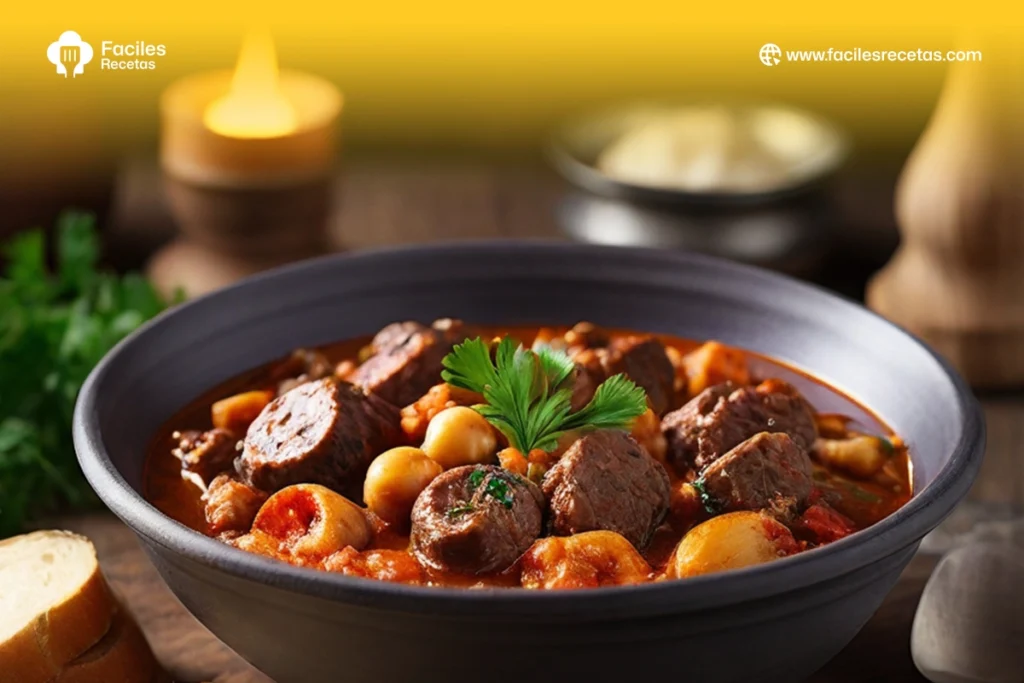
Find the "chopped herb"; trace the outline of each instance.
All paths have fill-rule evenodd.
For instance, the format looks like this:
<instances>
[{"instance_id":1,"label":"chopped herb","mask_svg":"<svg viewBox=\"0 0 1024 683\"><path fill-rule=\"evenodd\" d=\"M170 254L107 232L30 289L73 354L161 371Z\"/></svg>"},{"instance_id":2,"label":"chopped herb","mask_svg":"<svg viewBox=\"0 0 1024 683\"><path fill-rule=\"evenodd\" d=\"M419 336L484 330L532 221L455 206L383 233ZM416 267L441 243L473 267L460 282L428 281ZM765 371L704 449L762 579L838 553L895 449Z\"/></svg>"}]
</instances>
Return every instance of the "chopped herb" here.
<instances>
[{"instance_id":1,"label":"chopped herb","mask_svg":"<svg viewBox=\"0 0 1024 683\"><path fill-rule=\"evenodd\" d=\"M889 438L879 436L878 438L881 447L884 452L888 455L892 455L895 451L895 447L891 440L887 439Z\"/></svg>"},{"instance_id":2,"label":"chopped herb","mask_svg":"<svg viewBox=\"0 0 1024 683\"><path fill-rule=\"evenodd\" d=\"M506 336L497 345L492 359L490 346L479 337L457 345L444 359L443 379L451 385L483 394L486 403L473 407L507 437L511 446L526 454L535 449L551 452L556 448L559 437L566 431L578 429L612 428L625 429L647 409L645 392L622 374L602 382L589 404L575 413L571 412L572 389L568 382L576 364L562 351L553 349L527 350Z\"/></svg>"},{"instance_id":3,"label":"chopped herb","mask_svg":"<svg viewBox=\"0 0 1024 683\"><path fill-rule=\"evenodd\" d=\"M472 511L475 510L475 506L468 502L462 502L452 507L446 512L446 516L450 519L454 519Z\"/></svg>"},{"instance_id":4,"label":"chopped herb","mask_svg":"<svg viewBox=\"0 0 1024 683\"><path fill-rule=\"evenodd\" d=\"M494 476L488 482L485 489L485 494L497 500L507 508L511 508L513 504L513 493L511 488L508 483L498 476Z\"/></svg>"},{"instance_id":5,"label":"chopped herb","mask_svg":"<svg viewBox=\"0 0 1024 683\"><path fill-rule=\"evenodd\" d=\"M709 514L716 515L721 511L718 503L707 491L704 479L700 478L691 483L699 494L702 503L705 509Z\"/></svg>"},{"instance_id":6,"label":"chopped herb","mask_svg":"<svg viewBox=\"0 0 1024 683\"><path fill-rule=\"evenodd\" d=\"M487 474L485 470L481 469L476 469L468 476L469 488L471 494L482 483Z\"/></svg>"},{"instance_id":7,"label":"chopped herb","mask_svg":"<svg viewBox=\"0 0 1024 683\"><path fill-rule=\"evenodd\" d=\"M882 500L880 497L850 482L845 482L844 480L843 485L849 492L855 498L862 501L872 503L876 503Z\"/></svg>"}]
</instances>

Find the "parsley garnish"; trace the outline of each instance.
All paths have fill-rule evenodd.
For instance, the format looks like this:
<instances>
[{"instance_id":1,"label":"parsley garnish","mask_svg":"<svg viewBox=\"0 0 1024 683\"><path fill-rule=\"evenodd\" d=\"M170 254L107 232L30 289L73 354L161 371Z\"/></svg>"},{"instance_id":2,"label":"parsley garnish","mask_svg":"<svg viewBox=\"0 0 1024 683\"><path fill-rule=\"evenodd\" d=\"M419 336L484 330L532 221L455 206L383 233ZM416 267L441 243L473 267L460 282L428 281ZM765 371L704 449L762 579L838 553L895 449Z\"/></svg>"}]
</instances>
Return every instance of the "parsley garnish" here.
<instances>
[{"instance_id":1,"label":"parsley garnish","mask_svg":"<svg viewBox=\"0 0 1024 683\"><path fill-rule=\"evenodd\" d=\"M506 337L498 343L492 360L490 346L478 337L457 345L444 359L443 379L451 385L481 393L487 402L473 407L506 436L513 447L526 454L535 449L553 451L562 433L570 430L605 428L625 429L647 409L645 392L622 374L616 375L600 384L591 402L575 413L571 412L572 387L567 385L575 366L571 358L560 350L543 349L538 352L525 349Z\"/></svg>"},{"instance_id":2,"label":"parsley garnish","mask_svg":"<svg viewBox=\"0 0 1024 683\"><path fill-rule=\"evenodd\" d=\"M121 276L98 269L99 244L92 215L65 212L57 223L54 272L47 268L47 246L41 229L23 233L9 242L2 251L7 258L7 269L0 277L0 538L19 532L28 521L51 512L88 507L98 502L77 466L71 439L71 419L77 393L90 370L115 343L166 306L144 277L132 274Z\"/></svg>"},{"instance_id":3,"label":"parsley garnish","mask_svg":"<svg viewBox=\"0 0 1024 683\"><path fill-rule=\"evenodd\" d=\"M492 474L485 487L484 494L492 497L502 504L507 508L511 508L513 503L513 492L511 487L508 482L504 479L504 473L499 472ZM469 493L472 495L483 482L487 475L487 471L483 469L476 469L468 475Z\"/></svg>"},{"instance_id":4,"label":"parsley garnish","mask_svg":"<svg viewBox=\"0 0 1024 683\"><path fill-rule=\"evenodd\" d=\"M513 504L513 494L511 488L508 483L498 476L493 476L487 483L485 490L485 494L494 498L507 508L511 508Z\"/></svg>"},{"instance_id":5,"label":"parsley garnish","mask_svg":"<svg viewBox=\"0 0 1024 683\"><path fill-rule=\"evenodd\" d=\"M459 517L464 514L471 512L476 508L470 502L462 502L452 507L446 512L446 516L450 519L454 519Z\"/></svg>"},{"instance_id":6,"label":"parsley garnish","mask_svg":"<svg viewBox=\"0 0 1024 683\"><path fill-rule=\"evenodd\" d=\"M706 511L712 515L717 515L721 510L718 501L711 496L707 491L705 481L701 477L691 483L698 493L702 504Z\"/></svg>"},{"instance_id":7,"label":"parsley garnish","mask_svg":"<svg viewBox=\"0 0 1024 683\"><path fill-rule=\"evenodd\" d=\"M468 480L470 493L474 492L476 489L483 481L486 476L486 471L482 469L477 469L469 474Z\"/></svg>"}]
</instances>

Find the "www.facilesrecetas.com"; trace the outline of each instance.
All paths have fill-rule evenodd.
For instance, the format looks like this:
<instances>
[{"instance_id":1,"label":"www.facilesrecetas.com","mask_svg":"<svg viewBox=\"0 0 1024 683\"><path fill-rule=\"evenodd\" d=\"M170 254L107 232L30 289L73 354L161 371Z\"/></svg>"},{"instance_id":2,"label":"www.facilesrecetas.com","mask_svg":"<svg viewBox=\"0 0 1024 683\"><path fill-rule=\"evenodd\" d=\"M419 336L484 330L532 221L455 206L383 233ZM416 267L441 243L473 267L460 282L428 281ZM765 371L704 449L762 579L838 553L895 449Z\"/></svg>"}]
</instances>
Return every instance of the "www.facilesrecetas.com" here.
<instances>
[{"instance_id":1,"label":"www.facilesrecetas.com","mask_svg":"<svg viewBox=\"0 0 1024 683\"><path fill-rule=\"evenodd\" d=\"M984 59L981 50L929 50L920 48L912 50L888 50L856 48L840 48L830 47L826 49L810 50L783 50L775 43L765 43L758 52L759 60L767 66L774 66L783 61L790 62L824 62L847 63L882 62L904 63L911 62L980 62Z\"/></svg>"}]
</instances>

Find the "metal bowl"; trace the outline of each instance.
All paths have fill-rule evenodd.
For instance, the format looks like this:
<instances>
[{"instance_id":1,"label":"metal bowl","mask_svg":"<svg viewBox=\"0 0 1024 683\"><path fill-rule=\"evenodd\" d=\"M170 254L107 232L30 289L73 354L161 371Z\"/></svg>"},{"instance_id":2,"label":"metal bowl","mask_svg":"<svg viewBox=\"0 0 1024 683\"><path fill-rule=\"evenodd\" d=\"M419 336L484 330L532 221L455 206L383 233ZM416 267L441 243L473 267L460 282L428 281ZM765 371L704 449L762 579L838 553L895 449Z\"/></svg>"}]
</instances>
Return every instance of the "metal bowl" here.
<instances>
[{"instance_id":1,"label":"metal bowl","mask_svg":"<svg viewBox=\"0 0 1024 683\"><path fill-rule=\"evenodd\" d=\"M640 123L664 112L682 111L699 105L651 102L620 106L575 119L562 126L554 135L548 145L548 155L556 169L573 184L597 195L644 204L738 207L766 204L796 197L818 187L840 168L848 156L850 145L847 136L832 123L809 112L776 105L722 105L741 112L747 110L781 110L805 120L807 124L816 128L825 144L813 166L794 178L780 180L775 186L756 191L735 191L721 190L697 191L623 181L605 173L596 165L600 154L611 144Z\"/></svg>"}]
</instances>

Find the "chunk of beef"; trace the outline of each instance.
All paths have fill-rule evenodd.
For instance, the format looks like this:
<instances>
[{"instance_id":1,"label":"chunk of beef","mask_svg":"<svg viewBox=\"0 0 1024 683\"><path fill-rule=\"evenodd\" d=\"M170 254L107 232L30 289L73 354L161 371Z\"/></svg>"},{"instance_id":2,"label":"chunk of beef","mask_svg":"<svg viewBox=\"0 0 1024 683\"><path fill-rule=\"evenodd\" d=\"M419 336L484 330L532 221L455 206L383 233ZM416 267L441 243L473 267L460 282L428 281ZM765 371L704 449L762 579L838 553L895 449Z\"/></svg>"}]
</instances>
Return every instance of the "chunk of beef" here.
<instances>
[{"instance_id":1,"label":"chunk of beef","mask_svg":"<svg viewBox=\"0 0 1024 683\"><path fill-rule=\"evenodd\" d=\"M675 370L662 343L651 337L628 336L614 338L608 349L608 354L604 361L604 365L607 376L623 373L646 391L649 404L658 415L664 414L674 403Z\"/></svg>"},{"instance_id":2,"label":"chunk of beef","mask_svg":"<svg viewBox=\"0 0 1024 683\"><path fill-rule=\"evenodd\" d=\"M664 416L662 428L668 443L669 459L680 472L694 467L700 471L742 442L760 432L786 433L805 451L812 446L817 435L813 411L805 399L792 386L777 380L771 380L754 387L740 387L727 383L706 389L681 408Z\"/></svg>"},{"instance_id":3,"label":"chunk of beef","mask_svg":"<svg viewBox=\"0 0 1024 683\"><path fill-rule=\"evenodd\" d=\"M579 438L546 475L541 486L547 499L552 532L558 535L567 535L596 530L606 530L618 532L638 548L644 548L669 510L670 500L670 482L665 469L656 461L628 434L615 430L599 430Z\"/></svg>"},{"instance_id":4,"label":"chunk of beef","mask_svg":"<svg viewBox=\"0 0 1024 683\"><path fill-rule=\"evenodd\" d=\"M397 406L404 406L414 402L441 379L442 361L455 344L465 337L462 325L459 321L444 319L435 322L431 328L415 322L394 323L383 328L374 338L371 346L373 354L349 376L351 381L383 399Z\"/></svg>"},{"instance_id":5,"label":"chunk of beef","mask_svg":"<svg viewBox=\"0 0 1024 683\"><path fill-rule=\"evenodd\" d=\"M334 369L327 357L319 351L299 348L293 351L291 355L277 366L271 374L271 379L277 382L277 395L281 395L307 382L319 380L332 374Z\"/></svg>"},{"instance_id":6,"label":"chunk of beef","mask_svg":"<svg viewBox=\"0 0 1024 683\"><path fill-rule=\"evenodd\" d=\"M238 438L231 432L225 429L216 428L206 431L190 430L171 434L178 444L172 450L172 455L180 460L182 468L182 476L205 490L218 474L232 469Z\"/></svg>"},{"instance_id":7,"label":"chunk of beef","mask_svg":"<svg viewBox=\"0 0 1024 683\"><path fill-rule=\"evenodd\" d=\"M468 574L482 574L501 571L513 564L541 534L543 497L539 488L529 480L494 466L475 465L453 468L435 478L419 496L412 511L411 543L414 554L423 565L433 569Z\"/></svg>"},{"instance_id":8,"label":"chunk of beef","mask_svg":"<svg viewBox=\"0 0 1024 683\"><path fill-rule=\"evenodd\" d=\"M239 481L229 474L221 474L213 480L203 497L205 515L208 526L208 532L212 535L224 538L236 537L249 532L259 510L268 497L266 493L255 489Z\"/></svg>"},{"instance_id":9,"label":"chunk of beef","mask_svg":"<svg viewBox=\"0 0 1024 683\"><path fill-rule=\"evenodd\" d=\"M250 426L244 441L243 449L235 464L244 482L262 490L273 491L295 483L317 483L333 489L359 501L364 474L375 455L401 441L398 408L350 384L329 377L301 385L271 402Z\"/></svg>"},{"instance_id":10,"label":"chunk of beef","mask_svg":"<svg viewBox=\"0 0 1024 683\"><path fill-rule=\"evenodd\" d=\"M574 355L575 367L571 380L573 389L571 399L572 410L577 411L586 406L593 397L598 387L606 378L606 373L602 363L603 350L597 351L588 349Z\"/></svg>"},{"instance_id":11,"label":"chunk of beef","mask_svg":"<svg viewBox=\"0 0 1024 683\"><path fill-rule=\"evenodd\" d=\"M583 321L576 324L564 335L565 342L570 348L587 349L601 348L607 346L611 340L611 335L605 330L592 323Z\"/></svg>"},{"instance_id":12,"label":"chunk of beef","mask_svg":"<svg viewBox=\"0 0 1024 683\"><path fill-rule=\"evenodd\" d=\"M811 461L805 449L800 446L787 434L762 432L746 440L716 460L705 469L697 484L706 506L717 512L731 512L741 510L769 510L781 513L796 513L805 507L813 487Z\"/></svg>"},{"instance_id":13,"label":"chunk of beef","mask_svg":"<svg viewBox=\"0 0 1024 683\"><path fill-rule=\"evenodd\" d=\"M588 323L579 323L566 334L569 354L577 365L574 381L573 406L577 410L588 402L599 384L607 378L616 374L623 373L644 390L653 409L660 415L672 406L675 398L675 370L662 343L650 336L636 336L614 337Z\"/></svg>"}]
</instances>

